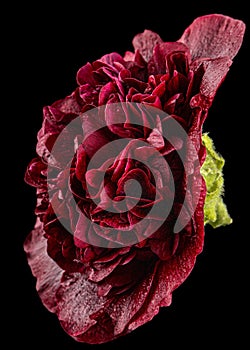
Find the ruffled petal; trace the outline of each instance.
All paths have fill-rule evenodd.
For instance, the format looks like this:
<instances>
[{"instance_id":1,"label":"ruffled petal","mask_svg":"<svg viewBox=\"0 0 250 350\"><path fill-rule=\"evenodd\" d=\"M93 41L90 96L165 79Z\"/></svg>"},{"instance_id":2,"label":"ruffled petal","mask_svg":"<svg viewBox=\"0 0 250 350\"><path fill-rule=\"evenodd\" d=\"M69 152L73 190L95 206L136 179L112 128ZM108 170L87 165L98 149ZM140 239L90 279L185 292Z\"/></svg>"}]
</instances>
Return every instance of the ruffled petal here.
<instances>
[{"instance_id":1,"label":"ruffled petal","mask_svg":"<svg viewBox=\"0 0 250 350\"><path fill-rule=\"evenodd\" d=\"M132 42L135 50L139 50L140 53L146 62L148 62L152 56L153 54L153 50L156 45L162 42L162 40L158 34L153 32L149 30L145 30L144 32L139 34L135 36Z\"/></svg>"},{"instance_id":2,"label":"ruffled petal","mask_svg":"<svg viewBox=\"0 0 250 350\"><path fill-rule=\"evenodd\" d=\"M152 59L149 62L149 70L151 74L164 74L169 71L168 70L169 68L167 64L167 60L169 55L180 52L180 53L185 54L186 54L187 58L189 55L189 51L187 46L180 42L164 42L166 43L161 43L157 45L154 47Z\"/></svg>"},{"instance_id":3,"label":"ruffled petal","mask_svg":"<svg viewBox=\"0 0 250 350\"><path fill-rule=\"evenodd\" d=\"M42 231L41 223L38 222L35 228L29 235L26 239L24 245L24 249L27 255L28 262L30 266L32 273L37 279L36 288L41 299L45 307L51 312L55 312L57 304L55 295L60 285L61 279L64 272L47 254L47 240L45 239L43 229Z\"/></svg>"}]
</instances>

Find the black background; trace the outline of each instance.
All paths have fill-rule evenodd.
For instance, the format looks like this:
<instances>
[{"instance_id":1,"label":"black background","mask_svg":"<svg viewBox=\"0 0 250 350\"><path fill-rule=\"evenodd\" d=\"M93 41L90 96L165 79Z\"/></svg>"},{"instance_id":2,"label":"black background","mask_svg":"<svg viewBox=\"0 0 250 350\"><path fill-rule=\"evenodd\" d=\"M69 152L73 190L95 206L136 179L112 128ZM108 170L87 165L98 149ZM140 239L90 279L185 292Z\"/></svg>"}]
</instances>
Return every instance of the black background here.
<instances>
[{"instance_id":1,"label":"black background","mask_svg":"<svg viewBox=\"0 0 250 350\"><path fill-rule=\"evenodd\" d=\"M226 158L225 173L225 201L234 220L232 225L214 230L207 226L204 252L198 257L196 266L185 283L174 292L172 306L162 309L152 321L126 336L108 344L92 345L77 343L62 330L56 317L43 307L35 290L35 281L30 272L22 247L24 239L34 225L35 190L24 183L23 178L27 164L35 155L36 134L40 127L42 119L42 107L71 93L76 88L75 75L78 69L88 61L97 59L106 53L116 51L123 55L126 50L132 50L131 42L134 35L147 29L158 32L165 41L175 41L180 37L184 29L197 17L205 14L220 13L241 19L248 25L246 2L236 1L233 5L220 1L190 1L183 4L178 2L153 2L137 4L126 2L113 4L104 2L101 6L97 3L76 5L73 1L68 4L61 3L57 9L43 3L33 5L14 7L7 12L8 47L5 51L9 86L6 90L9 98L5 120L10 122L8 134L12 140L4 167L10 203L8 207L7 230L4 234L7 238L5 266L9 281L6 295L10 298L6 320L9 346L17 340L20 347L31 349L41 346L52 347L63 350L86 349L116 349L133 347L137 344L142 348L146 347L163 348L184 348L202 349L206 346L225 348L230 345L240 349L249 342L244 319L247 309L245 294L248 277L246 239L248 229L245 223L248 219L243 214L247 188L248 176L244 161L247 157L247 129L249 89L247 76L249 59L248 52L249 39L247 31L243 45L233 64L225 81L219 90L204 126L204 131L209 131L220 153ZM9 166L15 167L8 173Z\"/></svg>"}]
</instances>

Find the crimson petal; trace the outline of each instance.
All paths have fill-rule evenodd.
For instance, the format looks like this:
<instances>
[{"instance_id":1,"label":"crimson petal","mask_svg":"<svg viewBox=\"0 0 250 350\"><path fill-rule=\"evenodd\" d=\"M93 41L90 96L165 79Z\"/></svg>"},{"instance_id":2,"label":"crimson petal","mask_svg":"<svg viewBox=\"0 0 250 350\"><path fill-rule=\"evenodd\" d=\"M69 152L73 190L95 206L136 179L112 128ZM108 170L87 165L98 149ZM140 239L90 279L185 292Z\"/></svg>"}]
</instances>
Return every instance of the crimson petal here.
<instances>
[{"instance_id":1,"label":"crimson petal","mask_svg":"<svg viewBox=\"0 0 250 350\"><path fill-rule=\"evenodd\" d=\"M157 44L162 42L162 40L158 34L153 32L149 30L145 30L144 32L139 34L135 36L132 42L135 50L139 50L139 51L146 62L148 62L152 56L153 54L153 50L156 45Z\"/></svg>"},{"instance_id":2,"label":"crimson petal","mask_svg":"<svg viewBox=\"0 0 250 350\"><path fill-rule=\"evenodd\" d=\"M98 284L88 281L84 275L79 273L74 274L65 274L62 282L57 292L57 315L63 327L71 336L75 337L87 331L91 326L95 325L97 321L91 317L94 314L103 309L107 302L106 298L98 295Z\"/></svg>"},{"instance_id":3,"label":"crimson petal","mask_svg":"<svg viewBox=\"0 0 250 350\"><path fill-rule=\"evenodd\" d=\"M205 68L205 72L202 79L200 89L201 94L207 97L212 98L213 98L218 88L223 81L232 63L231 59L230 59L226 57L221 57L223 58L220 58L203 62L203 64Z\"/></svg>"},{"instance_id":4,"label":"crimson petal","mask_svg":"<svg viewBox=\"0 0 250 350\"><path fill-rule=\"evenodd\" d=\"M33 275L37 278L36 288L41 299L44 305L52 312L54 312L56 308L56 303L55 294L60 285L60 282L64 271L48 256L47 251L47 241L44 237L44 234L42 229L38 222L35 228L29 235L26 239L24 246L24 249L27 255L28 262L32 271Z\"/></svg>"},{"instance_id":5,"label":"crimson petal","mask_svg":"<svg viewBox=\"0 0 250 350\"><path fill-rule=\"evenodd\" d=\"M211 58L228 57L233 59L241 46L245 29L245 25L242 21L234 19L224 15L216 14L211 15L207 15L197 18L193 22L184 32L179 41L185 44L190 50L192 55L192 59L202 58Z\"/></svg>"},{"instance_id":6,"label":"crimson petal","mask_svg":"<svg viewBox=\"0 0 250 350\"><path fill-rule=\"evenodd\" d=\"M175 52L182 52L187 55L188 58L189 51L187 46L180 42L167 42L165 43L161 43L155 46L152 59L150 60L149 64L151 68L150 69L150 70L154 69L151 67L155 67L157 73L161 73L163 74L167 72L168 72L167 59L167 58L169 54L173 54Z\"/></svg>"},{"instance_id":7,"label":"crimson petal","mask_svg":"<svg viewBox=\"0 0 250 350\"><path fill-rule=\"evenodd\" d=\"M158 267L157 265L149 295L145 301L143 306L134 318L133 318L128 327L129 330L133 330L151 320L158 312L160 306L167 306L171 304L172 296L172 292L188 277L194 266L197 255L201 252L203 247L204 229L202 221L202 215L199 209L196 214L196 218L199 222L197 230L197 235L194 237L184 239L184 244L185 248L178 252L171 260L159 262ZM201 201L199 205L200 206L202 201Z\"/></svg>"}]
</instances>

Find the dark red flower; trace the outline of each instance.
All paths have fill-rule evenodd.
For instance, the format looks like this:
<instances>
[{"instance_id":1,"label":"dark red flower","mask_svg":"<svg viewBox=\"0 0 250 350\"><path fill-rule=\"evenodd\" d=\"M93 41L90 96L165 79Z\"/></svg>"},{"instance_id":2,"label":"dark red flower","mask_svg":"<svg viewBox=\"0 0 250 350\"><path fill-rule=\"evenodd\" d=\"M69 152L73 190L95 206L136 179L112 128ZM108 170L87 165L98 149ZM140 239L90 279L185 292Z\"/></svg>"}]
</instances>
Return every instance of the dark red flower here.
<instances>
[{"instance_id":1,"label":"dark red flower","mask_svg":"<svg viewBox=\"0 0 250 350\"><path fill-rule=\"evenodd\" d=\"M197 185L201 165L205 157L205 149L201 142L202 126L215 95L241 45L245 27L243 22L221 15L208 15L196 19L177 42L163 42L159 35L148 30L136 36L133 41L135 52L126 52L124 58L117 53L109 54L80 68L77 74L78 87L71 95L44 108L42 129L38 132L37 157L29 164L25 178L28 183L37 188L37 225L25 241L25 249L32 272L37 279L37 290L44 305L52 312L56 313L65 331L78 341L90 343L102 343L124 335L152 319L158 313L160 306L167 306L171 303L172 293L187 277L194 266L196 257L203 249L204 225L203 209L206 192L204 181ZM162 136L169 127L169 119L159 112L171 117L184 131L195 149L190 149L187 141L175 135L167 139ZM112 142L120 146L124 138L131 140L112 155L112 149L104 148ZM91 110L105 105L100 119L90 118ZM131 182L135 180L141 184L141 195L131 193ZM184 224L176 234L174 229L181 212ZM56 142L63 133L63 143L59 153L54 151ZM135 108L133 120L127 112L126 107ZM73 123L77 131L72 134L66 127ZM111 107L119 104L122 108L117 115ZM171 209L165 218L167 203L172 203ZM154 231L154 223L163 220L159 226ZM175 193L170 185L174 181ZM99 162L106 155L106 162ZM150 113L157 110L159 114ZM86 118L80 118L85 113Z\"/></svg>"}]
</instances>

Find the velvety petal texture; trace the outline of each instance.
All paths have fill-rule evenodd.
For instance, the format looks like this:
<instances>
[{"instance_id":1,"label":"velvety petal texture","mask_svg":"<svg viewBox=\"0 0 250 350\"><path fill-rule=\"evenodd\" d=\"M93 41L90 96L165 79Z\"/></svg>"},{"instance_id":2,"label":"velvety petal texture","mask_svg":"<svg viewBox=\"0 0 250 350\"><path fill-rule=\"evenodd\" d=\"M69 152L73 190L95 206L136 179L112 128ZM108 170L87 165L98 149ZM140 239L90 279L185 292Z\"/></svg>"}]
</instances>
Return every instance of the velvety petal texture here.
<instances>
[{"instance_id":1,"label":"velvety petal texture","mask_svg":"<svg viewBox=\"0 0 250 350\"><path fill-rule=\"evenodd\" d=\"M243 22L220 14L198 17L184 32L181 38L175 42L165 42L154 32L147 30L133 38L134 52L126 52L123 58L119 53L108 54L93 62L87 63L77 71L77 85L72 94L43 108L43 124L38 134L37 155L28 166L24 180L37 190L36 226L26 239L24 247L31 270L37 281L36 287L42 302L48 310L56 314L64 330L77 341L94 344L107 342L124 335L151 320L162 307L170 305L173 291L188 277L203 246L204 240L204 205L206 194L206 185L204 179L198 187L197 179L206 156L206 150L202 140L202 127L217 90L224 79L242 43L245 26ZM123 102L152 107L164 112L182 127L194 147L187 147L186 141L173 134L167 141L162 135L169 129L169 118L144 113L142 108L135 111L136 124L124 110L117 116L111 105ZM97 121L90 117L76 118L99 106L106 106L106 114ZM128 137L130 142L115 153L105 151L105 146L112 142L119 141ZM65 145L55 157L52 153L53 145L63 132ZM162 219L166 204L172 200L172 207L166 219L149 235L156 222ZM81 119L74 137L65 128L70 122ZM141 194L132 191L131 180L141 183ZM95 160L89 165L95 154L100 151L100 156L106 156L106 161L100 162ZM185 223L180 231L175 230L178 216ZM73 160L65 165L68 154L74 154ZM155 158L156 151L162 156L161 161ZM172 180L175 186L175 194L171 186ZM150 210L154 207L158 208L155 213ZM179 153L184 154L181 160Z\"/></svg>"}]
</instances>

